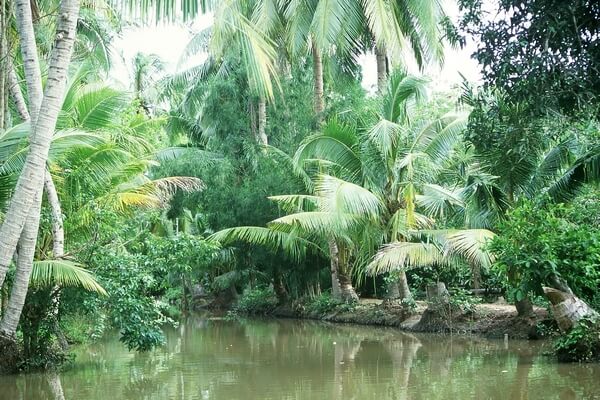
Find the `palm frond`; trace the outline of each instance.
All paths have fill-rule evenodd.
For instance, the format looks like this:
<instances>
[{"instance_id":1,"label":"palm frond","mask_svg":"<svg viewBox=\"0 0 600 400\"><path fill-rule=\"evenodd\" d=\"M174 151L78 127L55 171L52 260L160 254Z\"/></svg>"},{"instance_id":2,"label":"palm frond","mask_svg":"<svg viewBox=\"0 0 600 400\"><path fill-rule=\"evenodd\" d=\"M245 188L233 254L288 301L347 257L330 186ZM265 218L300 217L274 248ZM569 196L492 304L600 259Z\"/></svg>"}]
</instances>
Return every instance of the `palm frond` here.
<instances>
[{"instance_id":1,"label":"palm frond","mask_svg":"<svg viewBox=\"0 0 600 400\"><path fill-rule=\"evenodd\" d=\"M566 201L573 198L579 191L583 185L595 182L600 182L600 145L590 150L583 156L576 160L570 168L553 184L549 187L548 192L551 198L557 201Z\"/></svg>"},{"instance_id":2,"label":"palm frond","mask_svg":"<svg viewBox=\"0 0 600 400\"><path fill-rule=\"evenodd\" d=\"M282 251L287 254L295 260L299 260L305 255L307 250L319 251L318 246L292 232L285 232L262 227L246 226L229 228L217 232L210 236L208 240L213 240L225 245L240 241L256 245L264 246L274 251Z\"/></svg>"},{"instance_id":3,"label":"palm frond","mask_svg":"<svg viewBox=\"0 0 600 400\"><path fill-rule=\"evenodd\" d=\"M447 265L449 261L443 254L437 246L431 243L415 242L392 242L381 247L365 270L371 275L375 275L393 271L437 265Z\"/></svg>"},{"instance_id":4,"label":"palm frond","mask_svg":"<svg viewBox=\"0 0 600 400\"><path fill-rule=\"evenodd\" d=\"M320 175L317 180L315 189L315 193L323 199L321 210L336 213L344 213L369 216L375 218L379 215L383 208L381 200L373 193L359 185L328 175Z\"/></svg>"},{"instance_id":5,"label":"palm frond","mask_svg":"<svg viewBox=\"0 0 600 400\"><path fill-rule=\"evenodd\" d=\"M81 264L72 261L62 260L52 260L34 261L30 281L33 286L51 286L55 285L66 286L81 287L89 291L92 291L107 296L106 292L89 271L83 268Z\"/></svg>"}]
</instances>

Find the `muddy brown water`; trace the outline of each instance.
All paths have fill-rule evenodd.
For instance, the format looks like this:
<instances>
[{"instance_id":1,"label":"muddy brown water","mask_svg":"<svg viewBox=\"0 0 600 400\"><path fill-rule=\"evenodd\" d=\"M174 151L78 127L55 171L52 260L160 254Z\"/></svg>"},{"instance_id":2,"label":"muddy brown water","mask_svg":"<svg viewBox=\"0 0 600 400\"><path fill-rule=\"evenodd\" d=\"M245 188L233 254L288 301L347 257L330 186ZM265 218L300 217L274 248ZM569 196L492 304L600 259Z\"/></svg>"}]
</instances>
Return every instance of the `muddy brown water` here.
<instances>
[{"instance_id":1,"label":"muddy brown water","mask_svg":"<svg viewBox=\"0 0 600 400\"><path fill-rule=\"evenodd\" d=\"M600 399L600 364L557 364L543 354L551 347L549 342L504 341L475 338L401 333L397 330L362 326L336 325L310 321L276 320L237 322L193 318L168 332L166 347L147 354L136 354L125 349L116 336L78 350L74 367L58 375L28 374L0 377L0 399L31 400L64 399L68 400L167 399L279 399L379 399Z\"/></svg>"}]
</instances>

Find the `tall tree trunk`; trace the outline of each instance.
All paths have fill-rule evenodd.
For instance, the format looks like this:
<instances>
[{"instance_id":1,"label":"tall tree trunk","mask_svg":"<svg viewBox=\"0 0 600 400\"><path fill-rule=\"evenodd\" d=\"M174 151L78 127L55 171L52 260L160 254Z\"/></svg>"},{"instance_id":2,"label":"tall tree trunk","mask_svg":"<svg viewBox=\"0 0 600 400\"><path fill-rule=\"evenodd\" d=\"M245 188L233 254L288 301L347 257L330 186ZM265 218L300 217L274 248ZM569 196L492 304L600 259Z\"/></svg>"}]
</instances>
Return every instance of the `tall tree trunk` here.
<instances>
[{"instance_id":1,"label":"tall tree trunk","mask_svg":"<svg viewBox=\"0 0 600 400\"><path fill-rule=\"evenodd\" d=\"M258 103L258 129L257 140L259 144L264 146L268 145L268 139L266 133L267 116L266 107L266 101L264 97L260 96Z\"/></svg>"},{"instance_id":2,"label":"tall tree trunk","mask_svg":"<svg viewBox=\"0 0 600 400\"><path fill-rule=\"evenodd\" d=\"M32 135L36 135L34 127L37 122L38 115L44 98L40 66L33 24L32 8L30 0L16 0L15 6L17 25L20 41L20 45L29 101L30 116L32 123ZM60 31L57 27L57 35Z\"/></svg>"},{"instance_id":3,"label":"tall tree trunk","mask_svg":"<svg viewBox=\"0 0 600 400\"><path fill-rule=\"evenodd\" d=\"M319 50L313 41L312 47L313 65L314 95L314 110L317 122L320 126L323 120L324 104L323 74L323 67L322 58Z\"/></svg>"},{"instance_id":4,"label":"tall tree trunk","mask_svg":"<svg viewBox=\"0 0 600 400\"><path fill-rule=\"evenodd\" d=\"M35 105L40 103L36 93L38 85L41 89L41 77L34 72L39 71L31 11L28 0L17 0L16 4L18 25L28 90L33 129L30 141L30 150L7 211L5 220L0 228L0 285L3 284L9 264L37 193L42 189L51 138L55 128L58 115L63 99L74 40L79 8L79 0L62 0L58 16L57 33L49 64L46 88L40 108ZM38 116L36 110L41 110ZM39 219L39 212L35 217Z\"/></svg>"},{"instance_id":5,"label":"tall tree trunk","mask_svg":"<svg viewBox=\"0 0 600 400\"><path fill-rule=\"evenodd\" d=\"M339 262L338 271L338 278L340 289L340 293L342 301L346 303L351 303L358 302L359 298L352 284L351 278L349 274L348 267L347 253L345 248L342 246L338 246L338 258Z\"/></svg>"},{"instance_id":6,"label":"tall tree trunk","mask_svg":"<svg viewBox=\"0 0 600 400\"><path fill-rule=\"evenodd\" d=\"M8 83L9 61L10 59L8 37L8 13L6 0L0 0L0 132L8 128L8 123L7 125L9 111L7 101Z\"/></svg>"},{"instance_id":7,"label":"tall tree trunk","mask_svg":"<svg viewBox=\"0 0 600 400\"><path fill-rule=\"evenodd\" d=\"M377 85L379 93L383 93L386 87L388 75L388 71L387 58L386 52L382 45L375 45L375 52L377 67Z\"/></svg>"},{"instance_id":8,"label":"tall tree trunk","mask_svg":"<svg viewBox=\"0 0 600 400\"><path fill-rule=\"evenodd\" d=\"M475 263L471 264L471 277L472 289L476 289L476 290L481 288L481 268L479 264Z\"/></svg>"},{"instance_id":9,"label":"tall tree trunk","mask_svg":"<svg viewBox=\"0 0 600 400\"><path fill-rule=\"evenodd\" d=\"M6 312L3 316L0 322L0 333L6 337L14 337L16 332L28 290L30 277L32 270L40 218L39 217L42 195L42 190L40 189L37 194L20 238L16 272L14 281Z\"/></svg>"},{"instance_id":10,"label":"tall tree trunk","mask_svg":"<svg viewBox=\"0 0 600 400\"><path fill-rule=\"evenodd\" d=\"M62 258L64 255L64 231L62 211L56 188L52 179L50 172L46 170L44 182L44 186L46 191L48 203L51 209L52 221L53 252L53 259Z\"/></svg>"},{"instance_id":11,"label":"tall tree trunk","mask_svg":"<svg viewBox=\"0 0 600 400\"><path fill-rule=\"evenodd\" d=\"M338 274L339 268L339 254L337 245L334 240L329 240L328 245L329 243L330 268L331 268L332 298L341 301L341 290L339 282Z\"/></svg>"},{"instance_id":12,"label":"tall tree trunk","mask_svg":"<svg viewBox=\"0 0 600 400\"><path fill-rule=\"evenodd\" d=\"M19 114L20 118L24 121L30 120L30 117L25 100L21 91L16 73L13 66L9 65L10 67L8 74L8 89L11 96L15 105L16 109ZM9 60L9 64L13 64L10 62Z\"/></svg>"},{"instance_id":13,"label":"tall tree trunk","mask_svg":"<svg viewBox=\"0 0 600 400\"><path fill-rule=\"evenodd\" d=\"M410 299L412 296L405 271L403 270L402 270L399 275L398 283L399 287L400 296L400 300Z\"/></svg>"},{"instance_id":14,"label":"tall tree trunk","mask_svg":"<svg viewBox=\"0 0 600 400\"><path fill-rule=\"evenodd\" d=\"M53 248L53 254L54 258L61 258L64 254L64 231L62 211L56 188L52 179L50 172L46 169L44 180L44 185L47 195L47 199L50 206L52 218ZM9 75L9 89L18 112L22 120L27 121L31 119L15 73L12 63L8 65L10 68Z\"/></svg>"}]
</instances>

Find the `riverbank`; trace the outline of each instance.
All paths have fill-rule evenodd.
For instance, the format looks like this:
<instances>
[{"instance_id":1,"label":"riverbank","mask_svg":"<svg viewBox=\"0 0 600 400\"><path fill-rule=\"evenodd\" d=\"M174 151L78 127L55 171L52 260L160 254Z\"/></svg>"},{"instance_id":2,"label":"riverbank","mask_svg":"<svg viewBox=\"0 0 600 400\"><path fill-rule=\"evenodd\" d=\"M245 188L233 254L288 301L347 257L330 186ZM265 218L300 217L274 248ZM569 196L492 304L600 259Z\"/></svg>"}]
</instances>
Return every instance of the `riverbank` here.
<instances>
[{"instance_id":1,"label":"riverbank","mask_svg":"<svg viewBox=\"0 0 600 400\"><path fill-rule=\"evenodd\" d=\"M233 317L237 315L261 315L269 317L319 320L337 323L394 327L407 332L447 333L452 334L475 335L487 338L504 338L506 334L511 339L540 339L548 336L549 332L556 331L556 324L545 308L534 307L534 314L528 318L519 317L513 305L497 303L470 304L465 307L447 304L435 306L423 301L417 301L410 306L378 299L361 299L359 303L351 305L345 304L317 304L309 302L296 302L282 306L247 308L241 311L235 307L227 313Z\"/></svg>"},{"instance_id":2,"label":"riverbank","mask_svg":"<svg viewBox=\"0 0 600 400\"><path fill-rule=\"evenodd\" d=\"M449 333L455 334L476 335L488 338L504 338L506 334L509 338L519 339L538 339L544 337L548 329L555 326L554 320L549 317L546 308L534 307L534 315L529 318L518 317L514 306L506 304L480 304L474 305L467 310L462 310L457 307L429 307L427 302L416 302L416 306L411 311L400 305L373 299L364 299L359 303L350 309L344 306L335 308L325 312L317 312L304 309L300 307L293 308L289 306L275 308L271 315L282 318L293 318L323 320L331 322L396 327L409 332Z\"/></svg>"}]
</instances>

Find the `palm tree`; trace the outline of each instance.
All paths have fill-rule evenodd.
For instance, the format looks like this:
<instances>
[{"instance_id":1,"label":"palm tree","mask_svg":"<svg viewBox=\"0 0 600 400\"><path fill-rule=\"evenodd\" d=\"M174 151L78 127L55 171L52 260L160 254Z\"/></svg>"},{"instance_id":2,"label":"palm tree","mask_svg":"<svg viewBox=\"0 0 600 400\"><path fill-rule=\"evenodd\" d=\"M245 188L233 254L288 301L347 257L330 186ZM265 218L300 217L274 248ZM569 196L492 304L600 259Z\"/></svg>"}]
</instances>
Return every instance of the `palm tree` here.
<instances>
[{"instance_id":1,"label":"palm tree","mask_svg":"<svg viewBox=\"0 0 600 400\"><path fill-rule=\"evenodd\" d=\"M176 190L197 190L201 183L191 178L175 177L153 180L144 175L153 164L154 152L153 146L144 139L157 124L140 115L124 120L121 116L132 101L127 94L105 86L84 83L90 71L84 65L72 79L63 104L61 118L57 125L62 130L55 133L50 147L46 183L47 198L53 215L53 235L52 257L60 262L64 254L63 213L78 223L70 224L75 227L85 225L93 214L93 204L99 203L117 212L125 212L132 207L162 207ZM8 177L17 175L23 167L29 148L26 141L29 133L29 124L25 123L6 131L0 138L0 175ZM26 258L21 251L15 279L23 285L13 285L13 294L8 303L10 312L6 313L0 325L4 332L14 332L25 300L26 286L35 264L25 264ZM37 225L34 229L23 231L34 244L37 237ZM37 255L43 259L48 258L48 250L37 248ZM54 185L54 180L61 183L57 189ZM66 191L64 184L72 185ZM82 190L86 190L86 196L81 196ZM85 174L81 170L80 165L85 167ZM59 201L59 193L63 201Z\"/></svg>"},{"instance_id":2,"label":"palm tree","mask_svg":"<svg viewBox=\"0 0 600 400\"><path fill-rule=\"evenodd\" d=\"M482 249L487 239L494 236L490 231L477 229L465 230L435 230L433 218L444 219L453 208L465 208L457 181L443 181L447 166L461 140L466 119L451 113L432 120L409 120L410 111L424 94L424 81L397 71L392 78L386 95L380 121L372 127L363 131L332 121L325 125L321 132L305 140L294 156L296 169L312 175L310 195L291 195L270 197L290 214L273 221L265 228L242 227L225 230L213 235L217 239L227 241L236 239L283 249L297 256L310 247L320 252L328 236L333 280L339 281L342 300L356 299L348 274L351 263L358 271L374 273L399 271L401 298L410 297L405 269L428 265L446 265L460 259L486 267L491 263L491 256Z\"/></svg>"},{"instance_id":3,"label":"palm tree","mask_svg":"<svg viewBox=\"0 0 600 400\"><path fill-rule=\"evenodd\" d=\"M316 117L319 121L325 108L323 93L323 57L334 52L341 56L355 60L357 56L374 47L377 55L378 67L378 81L382 92L387 76L387 54L391 55L392 65L400 65L404 63L407 56L413 56L420 68L431 60L442 58L442 48L438 26L444 14L439 2L435 0L420 1L410 0L398 1L381 0L365 2L357 0L309 1L305 2L289 0L280 3L287 33L288 52L293 56L300 57L309 50L313 58L313 65L315 97L314 101Z\"/></svg>"},{"instance_id":4,"label":"palm tree","mask_svg":"<svg viewBox=\"0 0 600 400\"><path fill-rule=\"evenodd\" d=\"M34 127L30 140L30 150L10 202L6 216L0 228L0 285L4 283L7 270L22 232L26 231L26 236L19 246L24 264L30 264L33 259L39 220L44 177L51 138L54 131L66 83L67 71L73 48L79 5L78 0L65 0L61 1L57 22L57 31L62 33L57 38L50 58L46 88L43 93L33 25L33 21L30 2L25 0L17 0L15 4L17 24L28 92L31 118ZM24 298L28 285L28 279L19 279L13 287L13 293ZM3 345L13 343L13 332L2 329L0 333L5 339Z\"/></svg>"},{"instance_id":5,"label":"palm tree","mask_svg":"<svg viewBox=\"0 0 600 400\"><path fill-rule=\"evenodd\" d=\"M208 78L216 75L223 76L228 74L234 65L241 64L245 70L249 90L258 100L252 105L251 112L257 116L255 134L258 143L263 146L268 144L266 129L267 118L266 103L273 99L273 85L279 84L276 68L276 53L274 37L281 34L282 28L276 11L273 15L274 8L267 6L268 1L243 2L239 1L228 1L213 4L215 17L213 26L204 29L194 35L186 47L180 60L180 64L187 62L191 56L196 55L200 52L208 52L209 58L200 65L190 67L169 77L162 82L166 92L172 95L174 87L183 88L188 93L194 93L196 96L184 96L184 102L198 102L198 87L205 85ZM181 104L182 110L189 107L185 104Z\"/></svg>"},{"instance_id":6,"label":"palm tree","mask_svg":"<svg viewBox=\"0 0 600 400\"><path fill-rule=\"evenodd\" d=\"M523 199L533 199L541 195L547 195L548 201L565 202L574 198L585 185L600 180L600 148L593 142L587 143L583 134L579 137L571 134L567 125L557 117L532 120L522 113L523 105L514 102L502 91L483 90L475 94L471 88L466 88L462 101L475 107L470 119L470 133L474 136L476 151L465 155L472 165L479 167L467 169L463 177L463 198L468 209L466 225L474 227L493 227L506 217L507 212ZM519 315L529 315L534 312L529 298L515 302ZM563 290L568 289L565 282L556 276L556 289ZM482 134L483 140L476 138Z\"/></svg>"},{"instance_id":7,"label":"palm tree","mask_svg":"<svg viewBox=\"0 0 600 400\"><path fill-rule=\"evenodd\" d=\"M416 234L432 226L432 217L441 219L449 206L459 207L463 204L456 187L445 188L437 184L449 158L461 138L460 134L465 125L465 118L452 113L430 121L409 121L409 108L424 96L424 81L397 71L392 78L385 97L380 121L363 134L335 122L331 123L319 134L305 141L296 154L296 160L326 160L335 175L369 190L381 199L378 210L372 210L377 216L378 226L374 230L381 238L379 243L394 242L409 242L417 238L418 247L407 244L383 247L368 268L372 272L386 272L399 268L399 295L402 299L410 295L403 266L412 266L401 252L421 248L421 234ZM382 259L391 255L393 250L397 255L397 265L392 265ZM419 214L418 209L423 210L427 215ZM431 238L441 237L439 232ZM372 255L367 251L366 259ZM482 232L470 232L477 235Z\"/></svg>"},{"instance_id":8,"label":"palm tree","mask_svg":"<svg viewBox=\"0 0 600 400\"><path fill-rule=\"evenodd\" d=\"M154 54L149 54L149 55L138 52L134 58L132 68L132 88L135 99L139 104L139 106L145 113L149 115L151 111L151 99L156 95L148 92L153 89L159 77L157 75L161 73L164 69L164 64L160 57Z\"/></svg>"}]
</instances>

